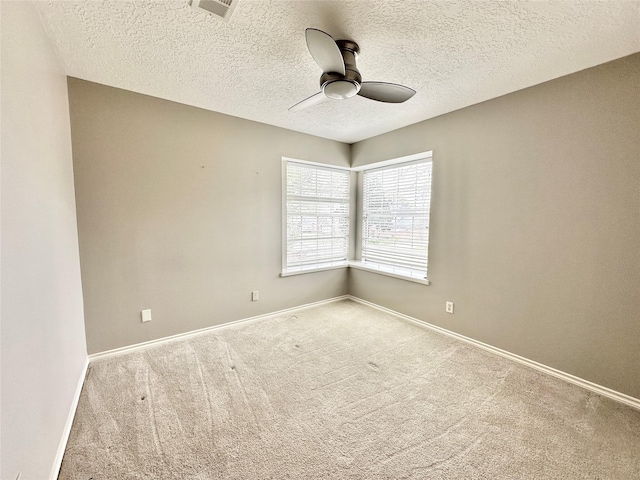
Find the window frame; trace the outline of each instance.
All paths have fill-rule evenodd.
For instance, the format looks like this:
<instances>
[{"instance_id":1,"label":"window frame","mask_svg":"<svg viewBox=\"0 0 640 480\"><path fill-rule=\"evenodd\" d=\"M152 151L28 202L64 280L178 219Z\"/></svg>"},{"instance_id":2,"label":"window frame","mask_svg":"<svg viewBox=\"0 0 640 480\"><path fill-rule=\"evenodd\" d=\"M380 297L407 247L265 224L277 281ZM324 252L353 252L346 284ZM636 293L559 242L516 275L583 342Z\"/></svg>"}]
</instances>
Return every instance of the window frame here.
<instances>
[{"instance_id":1,"label":"window frame","mask_svg":"<svg viewBox=\"0 0 640 480\"><path fill-rule=\"evenodd\" d=\"M352 237L352 211L354 207L352 200L351 189L351 181L350 168L315 162L308 161L285 157L282 157L282 184L281 188L282 192L282 262L280 276L285 277L295 275L341 268L348 268L351 248L350 248ZM287 172L289 163L294 163L304 165L318 169L343 171L347 173L347 199L346 203L348 208L347 217L348 223L346 241L346 260L319 263L314 265L289 267L287 263L288 257L288 185Z\"/></svg>"},{"instance_id":2,"label":"window frame","mask_svg":"<svg viewBox=\"0 0 640 480\"><path fill-rule=\"evenodd\" d=\"M363 208L364 184L363 179L364 171L405 164L418 161L423 161L431 163L431 173L433 179L433 151L425 151L418 153L394 158L354 167L345 167L285 157L282 157L282 216L282 264L281 277L349 267L420 284L427 285L432 284L428 278L419 278L401 273L379 268L368 262L362 262L363 228ZM345 170L357 175L357 183L353 185L355 177L349 175L349 225L347 261L325 266L300 269L288 270L286 265L287 259L287 172L286 168L287 162L306 164L322 168ZM430 243L428 239L427 244L427 271L428 273L429 247ZM355 255L358 260L353 260L354 242L355 238ZM429 212L431 212L431 197L429 203ZM430 213L428 226L430 231Z\"/></svg>"},{"instance_id":3,"label":"window frame","mask_svg":"<svg viewBox=\"0 0 640 480\"><path fill-rule=\"evenodd\" d=\"M398 167L414 163L431 163L431 177L433 174L433 151L427 151L419 153L369 164L351 169L358 172L359 176L357 197L358 201L357 216L357 230L356 239L358 243L357 252L357 260L350 262L350 267L392 277L426 285L430 285L430 280L428 279L429 239L429 233L427 237L427 263L425 276L418 277L408 273L406 269L373 262L369 262L363 261L364 239L365 230L364 227L365 216L364 207L364 176L367 171L384 169ZM429 186L430 192L428 215L428 228L430 229L431 194L432 180Z\"/></svg>"}]
</instances>

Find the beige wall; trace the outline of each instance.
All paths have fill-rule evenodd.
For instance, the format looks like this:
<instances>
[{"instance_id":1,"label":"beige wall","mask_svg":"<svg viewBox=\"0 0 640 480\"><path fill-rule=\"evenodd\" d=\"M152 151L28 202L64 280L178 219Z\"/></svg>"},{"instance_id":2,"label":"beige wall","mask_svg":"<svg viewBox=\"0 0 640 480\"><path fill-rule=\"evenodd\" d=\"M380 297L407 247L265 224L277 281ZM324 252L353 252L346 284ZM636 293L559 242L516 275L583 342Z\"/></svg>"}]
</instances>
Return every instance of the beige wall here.
<instances>
[{"instance_id":1,"label":"beige wall","mask_svg":"<svg viewBox=\"0 0 640 480\"><path fill-rule=\"evenodd\" d=\"M75 79L69 79L69 87L78 219L88 350L94 353L347 294L347 273L345 269L281 278L281 156L349 166L349 145ZM152 309L153 321L143 324L140 320L140 309ZM260 290L260 301L251 303L251 290Z\"/></svg>"},{"instance_id":2,"label":"beige wall","mask_svg":"<svg viewBox=\"0 0 640 480\"><path fill-rule=\"evenodd\" d=\"M66 78L47 39L33 6L22 2L1 1L1 83L1 103L1 204L1 382L1 451L2 467L0 478L14 480L22 471L22 480L49 478L86 360L82 297L77 235Z\"/></svg>"},{"instance_id":3,"label":"beige wall","mask_svg":"<svg viewBox=\"0 0 640 480\"><path fill-rule=\"evenodd\" d=\"M625 58L354 144L352 166L359 165L433 149L433 178L429 258L430 287L352 269L349 293L633 396L640 396L640 53ZM445 300L455 301L455 315L444 314Z\"/></svg>"}]
</instances>

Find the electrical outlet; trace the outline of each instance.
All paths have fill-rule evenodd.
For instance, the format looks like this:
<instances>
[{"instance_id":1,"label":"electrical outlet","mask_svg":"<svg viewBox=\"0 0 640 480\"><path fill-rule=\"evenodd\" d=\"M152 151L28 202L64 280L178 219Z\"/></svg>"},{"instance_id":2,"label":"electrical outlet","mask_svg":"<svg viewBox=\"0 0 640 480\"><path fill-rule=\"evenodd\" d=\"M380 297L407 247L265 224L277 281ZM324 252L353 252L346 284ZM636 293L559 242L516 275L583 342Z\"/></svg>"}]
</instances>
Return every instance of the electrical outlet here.
<instances>
[{"instance_id":1,"label":"electrical outlet","mask_svg":"<svg viewBox=\"0 0 640 480\"><path fill-rule=\"evenodd\" d=\"M445 305L445 309L446 313L453 314L454 312L454 303L450 301L447 301Z\"/></svg>"},{"instance_id":2,"label":"electrical outlet","mask_svg":"<svg viewBox=\"0 0 640 480\"><path fill-rule=\"evenodd\" d=\"M148 322L152 320L151 313L151 309L141 310L141 321L144 322Z\"/></svg>"},{"instance_id":3,"label":"electrical outlet","mask_svg":"<svg viewBox=\"0 0 640 480\"><path fill-rule=\"evenodd\" d=\"M254 301L258 301L259 299L259 291L256 290L251 292L251 300Z\"/></svg>"}]
</instances>

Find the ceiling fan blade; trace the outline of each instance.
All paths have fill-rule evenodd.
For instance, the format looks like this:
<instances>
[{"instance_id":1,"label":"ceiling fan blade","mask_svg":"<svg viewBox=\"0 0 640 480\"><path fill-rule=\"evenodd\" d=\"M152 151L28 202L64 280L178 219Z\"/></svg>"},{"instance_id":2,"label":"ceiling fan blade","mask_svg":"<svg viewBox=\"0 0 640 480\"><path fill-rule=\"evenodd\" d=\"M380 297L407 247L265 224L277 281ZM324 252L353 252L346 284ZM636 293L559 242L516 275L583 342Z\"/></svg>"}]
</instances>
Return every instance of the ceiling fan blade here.
<instances>
[{"instance_id":1,"label":"ceiling fan blade","mask_svg":"<svg viewBox=\"0 0 640 480\"><path fill-rule=\"evenodd\" d=\"M382 82L362 82L360 92L359 90L358 95L377 101L389 103L401 103L407 101L417 92L409 87L397 84Z\"/></svg>"},{"instance_id":2,"label":"ceiling fan blade","mask_svg":"<svg viewBox=\"0 0 640 480\"><path fill-rule=\"evenodd\" d=\"M315 94L290 107L288 110L292 112L296 112L315 105L320 103L326 99L326 98L323 92L319 92Z\"/></svg>"},{"instance_id":3,"label":"ceiling fan blade","mask_svg":"<svg viewBox=\"0 0 640 480\"><path fill-rule=\"evenodd\" d=\"M334 39L328 34L320 30L311 28L307 28L305 31L307 46L310 53L316 62L324 72L333 72L345 75L346 71L342 54Z\"/></svg>"}]
</instances>

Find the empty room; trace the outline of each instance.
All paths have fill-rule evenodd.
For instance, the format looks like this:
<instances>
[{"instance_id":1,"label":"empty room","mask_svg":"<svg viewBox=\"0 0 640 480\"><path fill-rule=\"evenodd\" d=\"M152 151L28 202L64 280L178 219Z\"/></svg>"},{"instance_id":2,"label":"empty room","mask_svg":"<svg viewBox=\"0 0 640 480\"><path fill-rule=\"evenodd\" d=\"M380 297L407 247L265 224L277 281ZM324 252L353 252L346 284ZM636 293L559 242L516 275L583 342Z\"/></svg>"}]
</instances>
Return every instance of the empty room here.
<instances>
[{"instance_id":1,"label":"empty room","mask_svg":"<svg viewBox=\"0 0 640 480\"><path fill-rule=\"evenodd\" d=\"M640 473L640 1L225 0L1 1L1 121L0 476L1 480L205 479L639 479Z\"/></svg>"}]
</instances>

